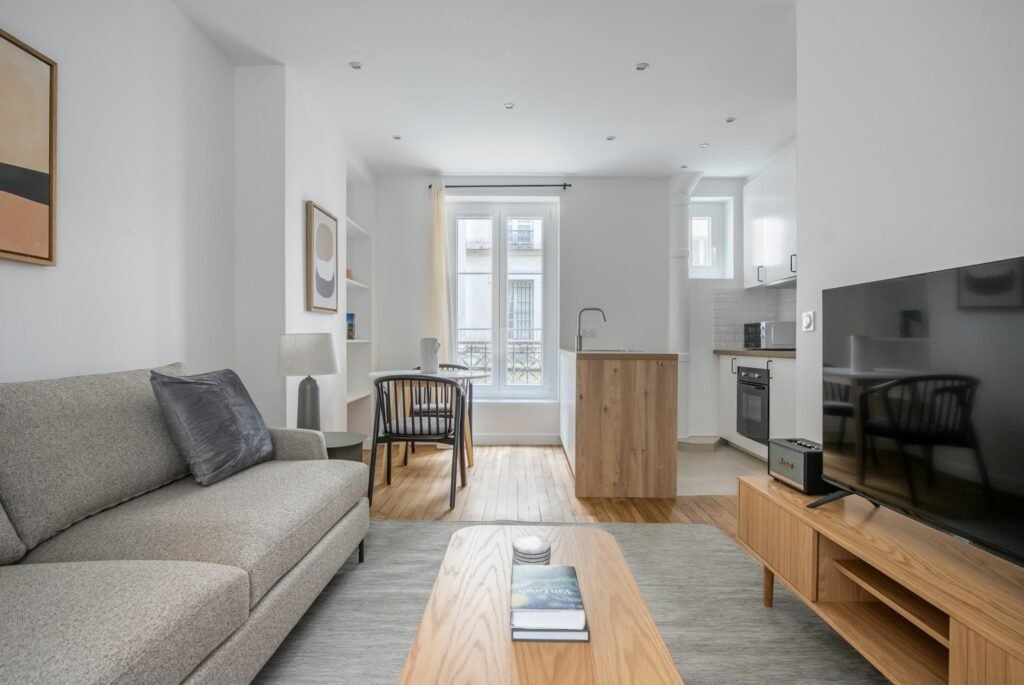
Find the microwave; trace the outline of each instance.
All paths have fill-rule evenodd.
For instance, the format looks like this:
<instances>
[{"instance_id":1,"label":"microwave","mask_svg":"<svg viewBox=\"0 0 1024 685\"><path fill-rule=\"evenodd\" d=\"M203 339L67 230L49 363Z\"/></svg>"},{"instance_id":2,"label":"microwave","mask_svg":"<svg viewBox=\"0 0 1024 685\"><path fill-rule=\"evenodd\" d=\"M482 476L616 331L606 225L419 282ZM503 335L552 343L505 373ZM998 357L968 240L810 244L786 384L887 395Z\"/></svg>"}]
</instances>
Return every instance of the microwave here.
<instances>
[{"instance_id":1,"label":"microwave","mask_svg":"<svg viewBox=\"0 0 1024 685\"><path fill-rule=\"evenodd\" d=\"M795 321L764 321L744 324L744 348L751 349L795 349L795 341L796 325Z\"/></svg>"}]
</instances>

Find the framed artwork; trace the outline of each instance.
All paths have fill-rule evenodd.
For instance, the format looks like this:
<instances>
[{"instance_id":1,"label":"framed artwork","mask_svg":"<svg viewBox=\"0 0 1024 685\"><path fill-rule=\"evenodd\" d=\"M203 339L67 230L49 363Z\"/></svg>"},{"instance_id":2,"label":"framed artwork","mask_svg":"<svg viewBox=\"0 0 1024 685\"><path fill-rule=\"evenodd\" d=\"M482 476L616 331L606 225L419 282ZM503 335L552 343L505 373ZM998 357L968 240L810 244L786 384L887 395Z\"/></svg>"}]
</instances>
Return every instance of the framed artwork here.
<instances>
[{"instance_id":1,"label":"framed artwork","mask_svg":"<svg viewBox=\"0 0 1024 685\"><path fill-rule=\"evenodd\" d=\"M1024 308L1024 257L966 267L958 269L958 304L960 308Z\"/></svg>"},{"instance_id":2,"label":"framed artwork","mask_svg":"<svg viewBox=\"0 0 1024 685\"><path fill-rule=\"evenodd\" d=\"M56 264L55 241L56 113L57 93L57 66L55 62L0 29L0 258L51 266Z\"/></svg>"},{"instance_id":3,"label":"framed artwork","mask_svg":"<svg viewBox=\"0 0 1024 685\"><path fill-rule=\"evenodd\" d=\"M312 201L307 201L306 205L307 303L307 311L331 313L337 313L339 300L338 269L338 221L334 216Z\"/></svg>"}]
</instances>

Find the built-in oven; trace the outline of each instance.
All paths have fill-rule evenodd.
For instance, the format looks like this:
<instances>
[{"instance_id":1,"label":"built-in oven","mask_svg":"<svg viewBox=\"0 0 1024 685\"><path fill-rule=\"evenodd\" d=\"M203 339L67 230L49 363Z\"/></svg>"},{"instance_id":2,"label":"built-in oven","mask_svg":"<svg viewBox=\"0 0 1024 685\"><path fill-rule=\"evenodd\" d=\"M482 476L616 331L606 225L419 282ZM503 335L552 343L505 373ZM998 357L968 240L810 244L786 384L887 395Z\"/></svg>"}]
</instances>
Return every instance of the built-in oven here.
<instances>
[{"instance_id":1,"label":"built-in oven","mask_svg":"<svg viewBox=\"0 0 1024 685\"><path fill-rule=\"evenodd\" d=\"M770 375L768 369L739 366L737 370L737 430L739 434L758 441L767 442L769 438L769 391Z\"/></svg>"}]
</instances>

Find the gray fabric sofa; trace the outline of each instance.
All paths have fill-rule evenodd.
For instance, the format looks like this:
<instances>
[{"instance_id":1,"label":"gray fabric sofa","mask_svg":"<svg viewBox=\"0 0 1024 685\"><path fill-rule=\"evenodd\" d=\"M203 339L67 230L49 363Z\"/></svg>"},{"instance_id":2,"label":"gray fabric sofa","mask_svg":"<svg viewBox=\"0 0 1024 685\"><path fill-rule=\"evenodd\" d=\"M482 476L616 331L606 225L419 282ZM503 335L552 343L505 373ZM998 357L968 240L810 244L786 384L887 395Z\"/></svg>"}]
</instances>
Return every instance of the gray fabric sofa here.
<instances>
[{"instance_id":1,"label":"gray fabric sofa","mask_svg":"<svg viewBox=\"0 0 1024 685\"><path fill-rule=\"evenodd\" d=\"M195 483L170 439L149 383L149 369L110 374L0 385L0 683L246 683L253 678L323 588L358 547L368 531L367 466L358 462L328 460L322 434L314 431L271 429L275 458L207 487ZM166 373L182 373L180 364L158 369Z\"/></svg>"}]
</instances>

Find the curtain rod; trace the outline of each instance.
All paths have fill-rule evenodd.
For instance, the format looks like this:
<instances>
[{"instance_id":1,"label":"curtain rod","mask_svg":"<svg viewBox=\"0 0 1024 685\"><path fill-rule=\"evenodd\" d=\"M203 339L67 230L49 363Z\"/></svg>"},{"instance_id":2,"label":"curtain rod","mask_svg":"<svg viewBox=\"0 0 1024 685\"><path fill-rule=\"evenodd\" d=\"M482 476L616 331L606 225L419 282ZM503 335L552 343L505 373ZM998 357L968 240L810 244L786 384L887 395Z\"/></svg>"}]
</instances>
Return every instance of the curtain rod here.
<instances>
[{"instance_id":1,"label":"curtain rod","mask_svg":"<svg viewBox=\"0 0 1024 685\"><path fill-rule=\"evenodd\" d=\"M565 183L559 184L487 184L465 185L446 185L445 188L450 188L454 189L463 188L560 188L564 190L572 187L573 184ZM429 184L427 189L432 189L433 184Z\"/></svg>"}]
</instances>

